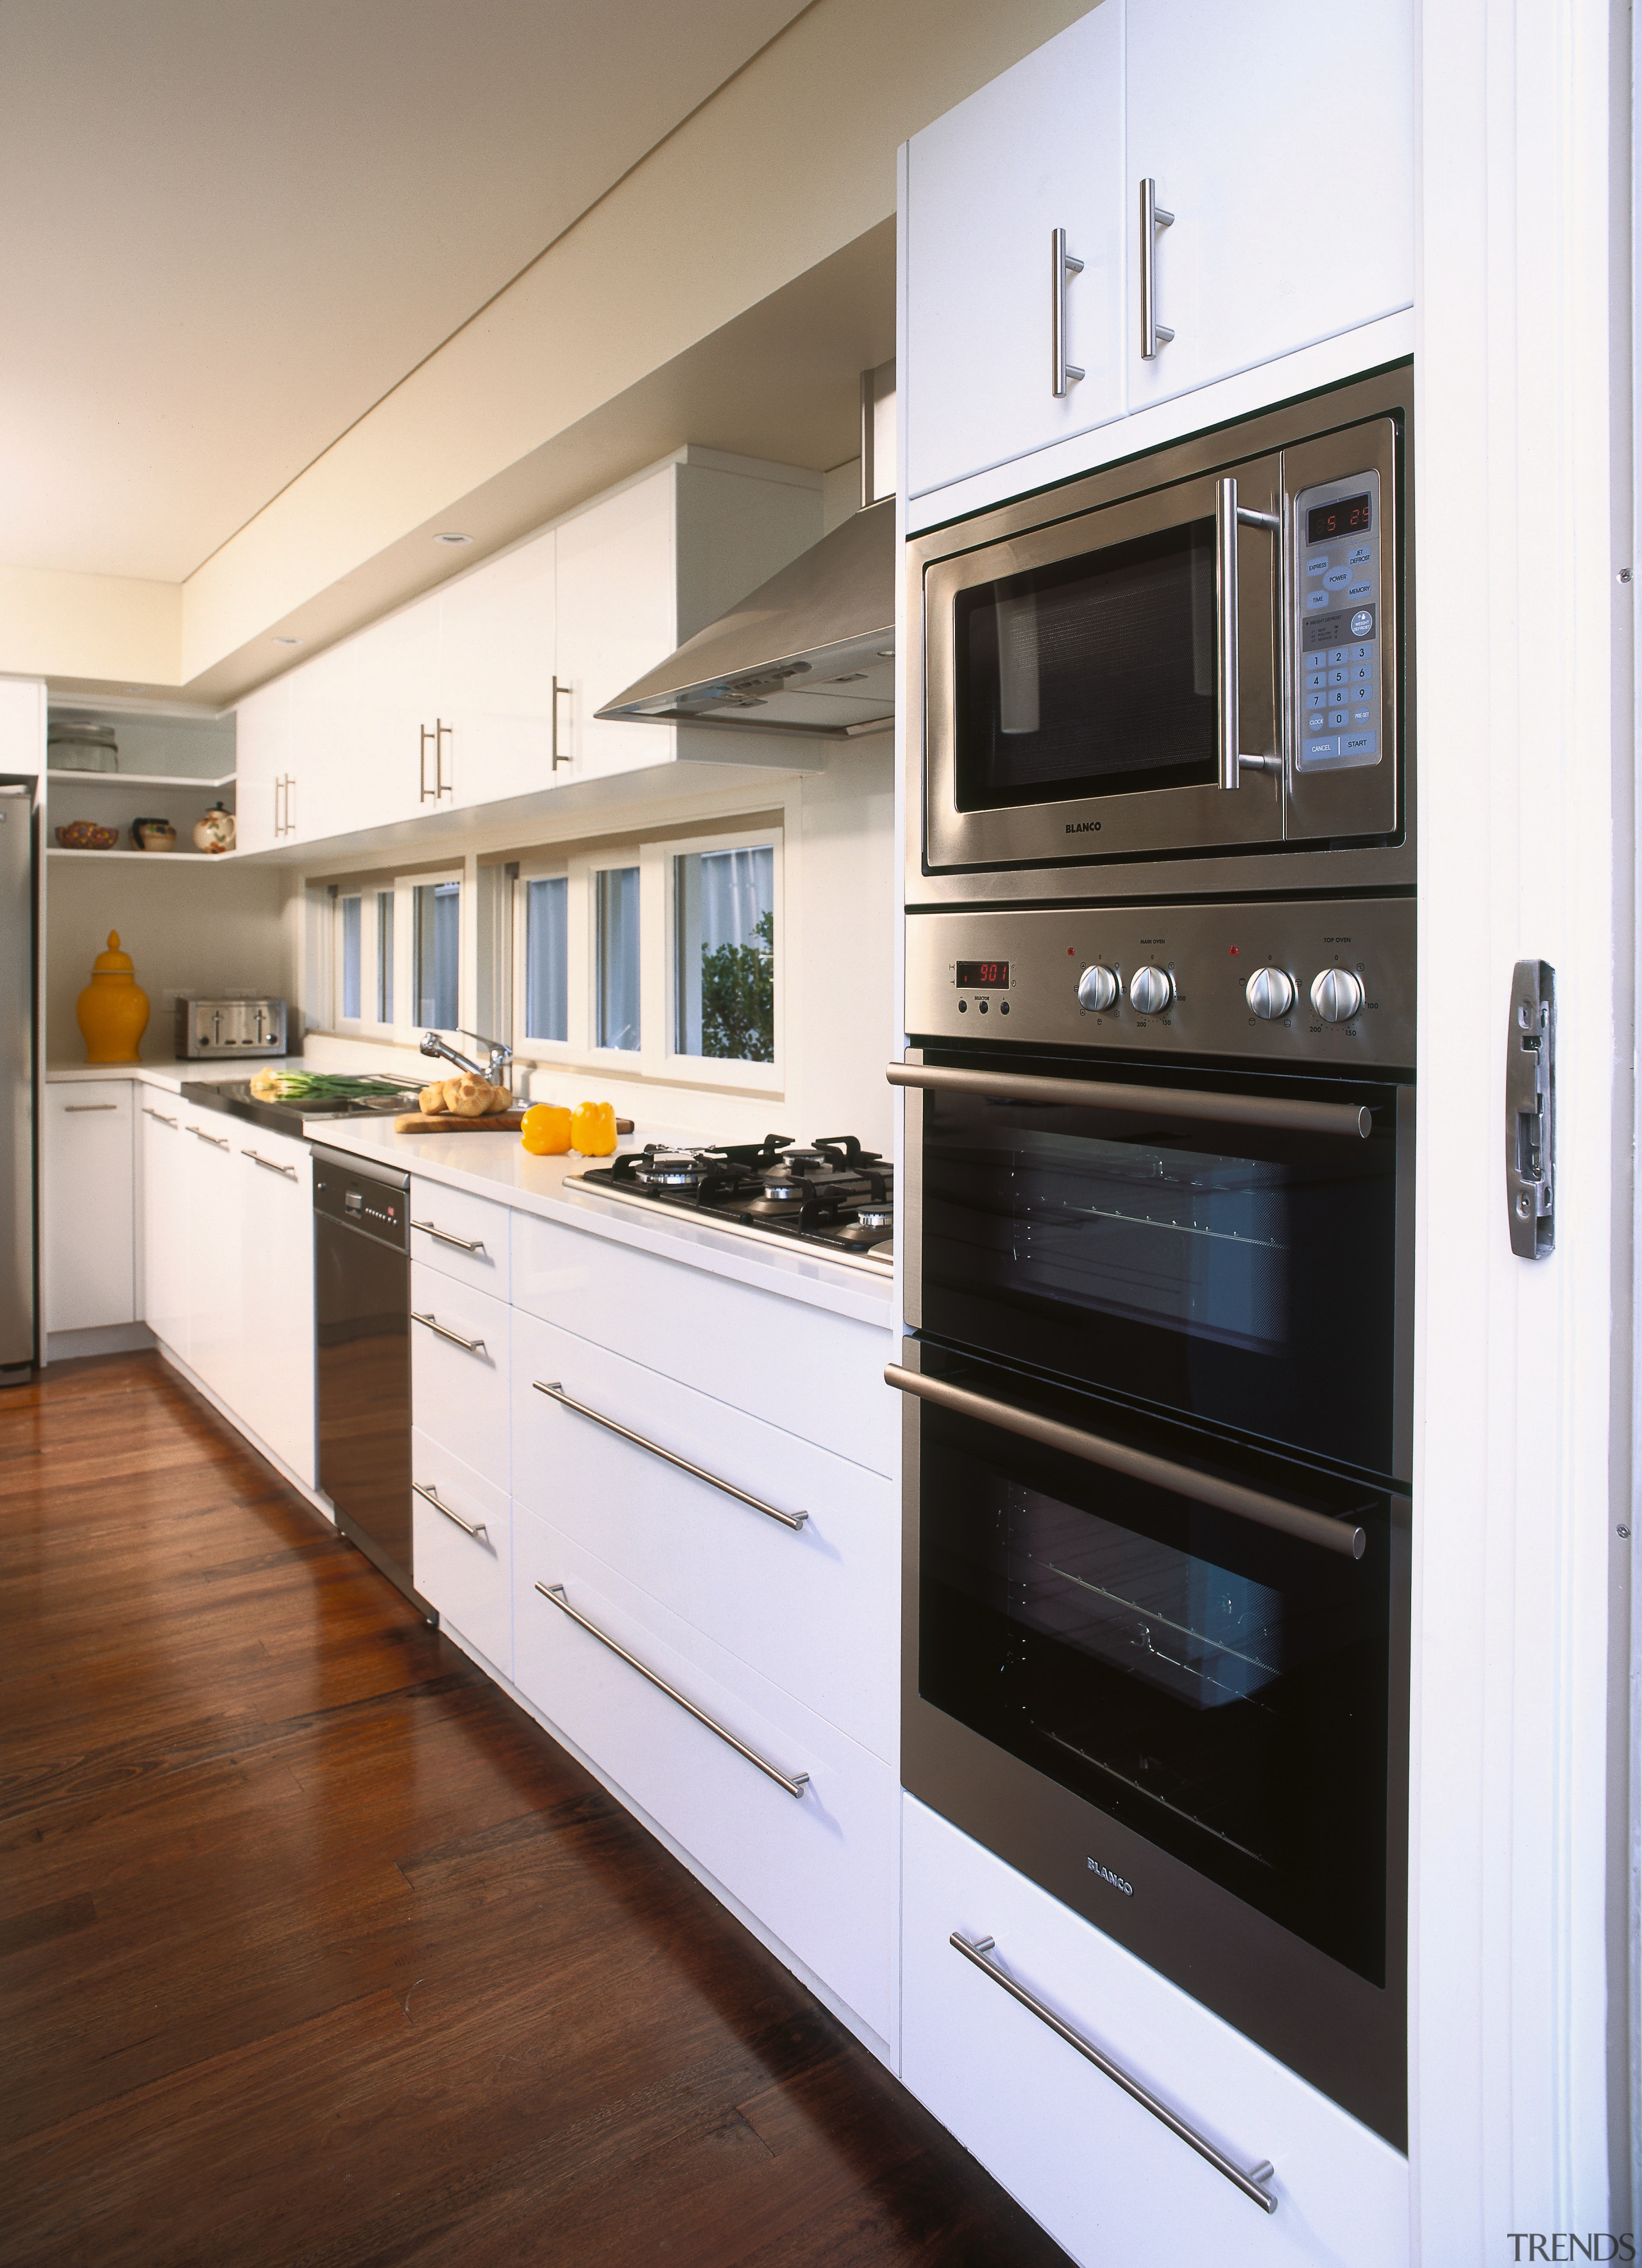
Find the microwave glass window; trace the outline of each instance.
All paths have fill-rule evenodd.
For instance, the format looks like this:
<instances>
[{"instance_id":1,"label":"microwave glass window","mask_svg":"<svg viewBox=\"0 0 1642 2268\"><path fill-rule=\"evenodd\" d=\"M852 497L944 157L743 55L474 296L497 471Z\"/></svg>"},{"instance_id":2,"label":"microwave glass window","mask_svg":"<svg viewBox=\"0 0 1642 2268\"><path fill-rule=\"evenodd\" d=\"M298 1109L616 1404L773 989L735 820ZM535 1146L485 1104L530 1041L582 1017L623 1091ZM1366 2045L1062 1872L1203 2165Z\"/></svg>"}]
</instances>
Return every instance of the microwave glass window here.
<instances>
[{"instance_id":1,"label":"microwave glass window","mask_svg":"<svg viewBox=\"0 0 1642 2268\"><path fill-rule=\"evenodd\" d=\"M1067 799L1149 788L1212 784L1216 775L1217 689L1214 524L1206 518L963 591L955 608L957 802L965 810Z\"/></svg>"},{"instance_id":2,"label":"microwave glass window","mask_svg":"<svg viewBox=\"0 0 1642 2268\"><path fill-rule=\"evenodd\" d=\"M1326 1509L1364 1528L1367 1543L1360 1562L1044 1448L978 1421L924 1404L920 1412L919 1692L924 1698L1377 1984L1385 1979L1388 1717L1393 1542L1386 1498L1337 1490ZM979 1373L972 1382L996 1393L994 1379Z\"/></svg>"}]
</instances>

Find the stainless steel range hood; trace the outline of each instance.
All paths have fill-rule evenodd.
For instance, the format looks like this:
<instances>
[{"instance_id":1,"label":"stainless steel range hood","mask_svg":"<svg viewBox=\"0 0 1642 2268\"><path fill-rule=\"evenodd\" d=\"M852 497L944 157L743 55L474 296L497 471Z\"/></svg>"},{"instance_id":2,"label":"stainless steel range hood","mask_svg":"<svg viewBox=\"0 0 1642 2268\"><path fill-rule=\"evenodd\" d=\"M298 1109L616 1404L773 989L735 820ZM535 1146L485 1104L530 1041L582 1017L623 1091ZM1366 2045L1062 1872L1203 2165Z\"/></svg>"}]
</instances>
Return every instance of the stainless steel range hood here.
<instances>
[{"instance_id":1,"label":"stainless steel range hood","mask_svg":"<svg viewBox=\"0 0 1642 2268\"><path fill-rule=\"evenodd\" d=\"M598 712L600 718L688 724L847 739L887 729L894 724L895 500L887 498L855 514Z\"/></svg>"}]
</instances>

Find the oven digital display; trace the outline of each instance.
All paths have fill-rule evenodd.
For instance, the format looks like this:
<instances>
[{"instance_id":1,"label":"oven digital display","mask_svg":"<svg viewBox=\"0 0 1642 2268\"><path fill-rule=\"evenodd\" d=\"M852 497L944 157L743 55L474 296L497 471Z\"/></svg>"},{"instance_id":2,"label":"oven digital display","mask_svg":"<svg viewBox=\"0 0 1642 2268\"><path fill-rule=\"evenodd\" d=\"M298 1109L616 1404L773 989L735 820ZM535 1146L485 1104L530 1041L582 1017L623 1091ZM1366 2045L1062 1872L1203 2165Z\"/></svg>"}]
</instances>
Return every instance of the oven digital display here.
<instances>
[{"instance_id":1,"label":"oven digital display","mask_svg":"<svg viewBox=\"0 0 1642 2268\"><path fill-rule=\"evenodd\" d=\"M1371 496L1366 493L1338 499L1311 510L1307 516L1307 544L1317 544L1349 534L1369 532L1372 519Z\"/></svg>"},{"instance_id":2,"label":"oven digital display","mask_svg":"<svg viewBox=\"0 0 1642 2268\"><path fill-rule=\"evenodd\" d=\"M1006 989L1009 983L1009 962L996 961L959 961L956 964L956 985L963 989Z\"/></svg>"}]
</instances>

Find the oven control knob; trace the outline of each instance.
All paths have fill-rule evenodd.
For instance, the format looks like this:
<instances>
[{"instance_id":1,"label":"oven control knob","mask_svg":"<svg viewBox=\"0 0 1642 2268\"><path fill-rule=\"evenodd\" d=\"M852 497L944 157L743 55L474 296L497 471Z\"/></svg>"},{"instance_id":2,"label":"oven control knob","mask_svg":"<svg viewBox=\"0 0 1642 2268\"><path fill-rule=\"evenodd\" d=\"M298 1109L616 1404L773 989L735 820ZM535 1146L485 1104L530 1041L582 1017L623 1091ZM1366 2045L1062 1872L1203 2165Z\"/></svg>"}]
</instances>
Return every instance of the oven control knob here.
<instances>
[{"instance_id":1,"label":"oven control knob","mask_svg":"<svg viewBox=\"0 0 1642 2268\"><path fill-rule=\"evenodd\" d=\"M1348 1022L1355 1018L1363 1005L1364 993L1362 983L1352 972L1336 966L1319 972L1311 985L1310 997L1314 1009L1323 1020L1336 1024Z\"/></svg>"},{"instance_id":2,"label":"oven control knob","mask_svg":"<svg viewBox=\"0 0 1642 2268\"><path fill-rule=\"evenodd\" d=\"M1168 973L1154 965L1148 964L1138 968L1130 981L1130 994L1131 1005L1137 1012L1148 1016L1162 1013L1170 1005L1174 994L1174 981Z\"/></svg>"},{"instance_id":3,"label":"oven control knob","mask_svg":"<svg viewBox=\"0 0 1642 2268\"><path fill-rule=\"evenodd\" d=\"M1104 1012L1113 1005L1118 997L1119 986L1117 976L1109 968L1099 963L1085 968L1079 981L1078 994L1080 1005L1087 1011Z\"/></svg>"},{"instance_id":4,"label":"oven control knob","mask_svg":"<svg viewBox=\"0 0 1642 2268\"><path fill-rule=\"evenodd\" d=\"M1292 978L1285 970L1273 967L1266 967L1255 971L1249 978L1245 989L1248 1005L1255 1016L1265 1020L1281 1020L1292 1012L1296 998L1296 988Z\"/></svg>"}]
</instances>

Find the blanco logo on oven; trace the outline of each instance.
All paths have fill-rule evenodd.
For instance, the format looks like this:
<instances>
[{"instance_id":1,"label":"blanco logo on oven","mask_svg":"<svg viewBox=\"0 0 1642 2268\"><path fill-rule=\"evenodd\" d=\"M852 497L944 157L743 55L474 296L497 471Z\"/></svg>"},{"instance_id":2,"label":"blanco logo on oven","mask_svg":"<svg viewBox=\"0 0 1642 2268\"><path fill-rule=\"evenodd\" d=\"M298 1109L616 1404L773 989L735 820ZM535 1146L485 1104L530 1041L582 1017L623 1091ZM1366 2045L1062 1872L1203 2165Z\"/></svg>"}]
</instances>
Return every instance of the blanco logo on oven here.
<instances>
[{"instance_id":1,"label":"blanco logo on oven","mask_svg":"<svg viewBox=\"0 0 1642 2268\"><path fill-rule=\"evenodd\" d=\"M1093 1872L1107 1882L1127 1896L1132 1896L1134 1893L1132 1885L1126 1880L1108 1868L1093 1857L1088 1857L1086 1862L1088 1869Z\"/></svg>"}]
</instances>

